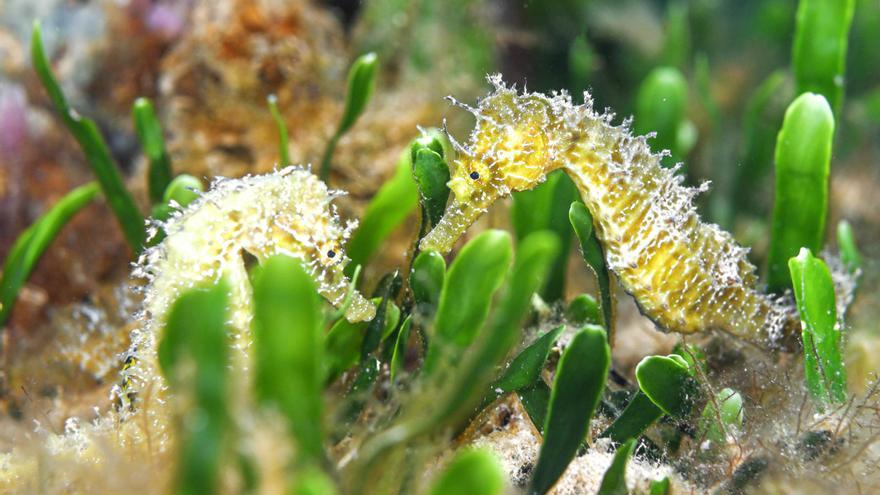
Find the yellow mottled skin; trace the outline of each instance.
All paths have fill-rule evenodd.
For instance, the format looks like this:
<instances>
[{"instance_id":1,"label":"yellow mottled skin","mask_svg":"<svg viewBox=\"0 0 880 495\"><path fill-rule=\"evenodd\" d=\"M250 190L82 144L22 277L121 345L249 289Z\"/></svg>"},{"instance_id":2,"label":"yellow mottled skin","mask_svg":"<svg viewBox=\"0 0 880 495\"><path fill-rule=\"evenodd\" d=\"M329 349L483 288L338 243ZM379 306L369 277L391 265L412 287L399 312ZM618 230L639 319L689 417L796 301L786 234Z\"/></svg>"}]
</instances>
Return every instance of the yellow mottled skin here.
<instances>
[{"instance_id":1,"label":"yellow mottled skin","mask_svg":"<svg viewBox=\"0 0 880 495\"><path fill-rule=\"evenodd\" d=\"M342 226L331 201L341 193L332 191L311 172L303 168L289 167L274 173L237 179L222 179L215 181L210 190L163 226L168 236L159 244L144 253L133 275L147 278L142 329L133 333L131 355L136 356L136 363L123 372L134 391L158 377L155 361L157 343L168 309L182 292L195 286L225 278L230 288L231 318L230 324L234 345L244 351L250 344L251 292L245 257L250 256L260 262L275 254L285 254L300 259L313 277L320 294L338 308L343 302L351 283L342 271L348 261L342 248L355 224ZM371 320L375 313L375 306L358 293L354 293L345 315L349 321Z\"/></svg>"},{"instance_id":2,"label":"yellow mottled skin","mask_svg":"<svg viewBox=\"0 0 880 495\"><path fill-rule=\"evenodd\" d=\"M574 105L567 94L520 93L503 85L498 75L490 78L496 89L480 101L477 109L460 104L475 115L478 121L466 145L459 145L449 185L454 195L441 221L422 241L421 248L448 252L469 226L494 202L516 191L530 190L544 181L548 173L561 168L572 178L594 219L596 235L604 249L607 263L626 291L634 297L644 313L663 329L687 334L716 328L743 338L771 346L792 345L799 326L793 307L758 291L754 266L746 258L747 249L738 246L729 234L713 224L702 223L693 205L693 197L702 190L683 186L675 169L662 168L659 155L652 153L644 136L633 137L626 126L612 126L611 116L594 113L588 94L584 105Z\"/></svg>"}]
</instances>

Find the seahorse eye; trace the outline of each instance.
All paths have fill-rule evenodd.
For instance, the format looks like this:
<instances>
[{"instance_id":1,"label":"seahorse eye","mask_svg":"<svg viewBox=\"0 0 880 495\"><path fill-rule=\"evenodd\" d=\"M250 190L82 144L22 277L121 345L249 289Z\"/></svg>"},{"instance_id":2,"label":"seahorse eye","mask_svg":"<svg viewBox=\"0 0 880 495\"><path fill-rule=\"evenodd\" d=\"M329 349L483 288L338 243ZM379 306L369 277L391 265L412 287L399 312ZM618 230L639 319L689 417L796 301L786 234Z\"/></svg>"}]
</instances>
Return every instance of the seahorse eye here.
<instances>
[{"instance_id":1,"label":"seahorse eye","mask_svg":"<svg viewBox=\"0 0 880 495\"><path fill-rule=\"evenodd\" d=\"M334 250L330 250L327 252L327 256L330 258L334 258L336 255L335 251Z\"/></svg>"},{"instance_id":2,"label":"seahorse eye","mask_svg":"<svg viewBox=\"0 0 880 495\"><path fill-rule=\"evenodd\" d=\"M473 180L478 180L480 177L479 173L475 171L472 171L469 175L469 177Z\"/></svg>"}]
</instances>

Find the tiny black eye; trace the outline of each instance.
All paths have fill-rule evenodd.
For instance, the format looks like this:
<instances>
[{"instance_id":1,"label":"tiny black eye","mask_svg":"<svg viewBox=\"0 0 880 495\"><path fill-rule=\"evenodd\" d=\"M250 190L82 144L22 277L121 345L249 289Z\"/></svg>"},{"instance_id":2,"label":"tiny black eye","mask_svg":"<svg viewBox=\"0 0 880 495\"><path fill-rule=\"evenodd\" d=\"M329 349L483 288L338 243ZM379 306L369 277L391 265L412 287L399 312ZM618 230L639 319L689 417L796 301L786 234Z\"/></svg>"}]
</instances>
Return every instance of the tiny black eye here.
<instances>
[{"instance_id":1,"label":"tiny black eye","mask_svg":"<svg viewBox=\"0 0 880 495\"><path fill-rule=\"evenodd\" d=\"M330 258L334 258L336 255L335 251L334 250L330 250L327 252L327 256Z\"/></svg>"},{"instance_id":2,"label":"tiny black eye","mask_svg":"<svg viewBox=\"0 0 880 495\"><path fill-rule=\"evenodd\" d=\"M469 176L472 180L478 180L480 177L479 173L475 171L474 171L470 173Z\"/></svg>"}]
</instances>

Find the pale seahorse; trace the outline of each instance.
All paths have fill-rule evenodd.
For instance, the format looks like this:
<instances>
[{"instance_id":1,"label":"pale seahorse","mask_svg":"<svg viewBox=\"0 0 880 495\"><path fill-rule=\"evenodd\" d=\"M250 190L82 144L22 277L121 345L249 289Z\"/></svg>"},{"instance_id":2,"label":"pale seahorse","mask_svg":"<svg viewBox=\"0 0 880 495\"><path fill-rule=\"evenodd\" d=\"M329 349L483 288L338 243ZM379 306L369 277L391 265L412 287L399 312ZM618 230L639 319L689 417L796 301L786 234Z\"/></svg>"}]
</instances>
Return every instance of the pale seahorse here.
<instances>
[{"instance_id":1,"label":"pale seahorse","mask_svg":"<svg viewBox=\"0 0 880 495\"><path fill-rule=\"evenodd\" d=\"M343 226L331 201L343 193L331 190L307 169L289 167L270 174L233 179L216 179L208 191L161 226L167 235L161 243L143 252L132 275L146 280L142 329L133 331L129 365L123 372L126 395L157 378L156 350L167 313L171 305L183 291L224 277L230 288L230 326L233 346L245 351L237 354L236 359L246 359L246 350L250 342L251 290L245 256L262 261L273 255L284 254L300 259L312 276L321 295L338 308L343 305L351 283L342 271L349 260L343 250L343 244L357 224L353 221ZM373 319L375 307L359 293L353 292L344 315L350 322Z\"/></svg>"},{"instance_id":2,"label":"pale seahorse","mask_svg":"<svg viewBox=\"0 0 880 495\"><path fill-rule=\"evenodd\" d=\"M68 418L63 432L45 434L45 438L15 446L14 451L0 453L0 489L2 493L26 491L47 484L80 492L106 491L119 476L118 467L170 464L174 451L173 405L158 367L156 351L170 306L183 291L225 278L229 291L229 317L230 343L239 351L230 353L236 373L230 373L234 415L238 419L251 417L240 412L248 408L248 382L251 305L251 292L246 255L259 261L280 253L300 259L315 281L319 292L336 307L344 306L351 284L342 272L348 261L342 247L356 223L342 225L331 201L342 193L330 189L307 169L291 167L266 175L215 180L210 190L161 225L167 235L162 242L144 252L133 270L133 278L146 278L144 303L139 330L134 331L122 385L115 387L115 394L125 407L111 409L86 422ZM352 322L373 319L375 306L356 292L351 292L344 316ZM246 436L263 425L242 420L236 427ZM157 479L158 487L169 480Z\"/></svg>"},{"instance_id":3,"label":"pale seahorse","mask_svg":"<svg viewBox=\"0 0 880 495\"><path fill-rule=\"evenodd\" d=\"M567 93L544 94L521 92L504 85L499 75L489 77L495 89L474 108L452 101L475 115L477 122L467 144L455 144L459 154L452 167L449 185L454 195L440 222L421 242L420 248L448 252L467 228L499 198L538 186L550 172L561 168L572 178L594 219L595 232L605 252L608 267L614 272L623 288L635 298L642 312L663 329L686 334L716 328L748 340L775 347L795 345L800 326L794 308L780 299L760 292L754 266L746 259L747 249L738 245L729 234L713 224L701 222L692 199L706 187L693 188L684 186L676 168L663 168L660 154L652 153L645 136L632 136L628 123L615 127L611 122L613 115L595 113L588 93L583 105L574 105Z\"/></svg>"}]
</instances>

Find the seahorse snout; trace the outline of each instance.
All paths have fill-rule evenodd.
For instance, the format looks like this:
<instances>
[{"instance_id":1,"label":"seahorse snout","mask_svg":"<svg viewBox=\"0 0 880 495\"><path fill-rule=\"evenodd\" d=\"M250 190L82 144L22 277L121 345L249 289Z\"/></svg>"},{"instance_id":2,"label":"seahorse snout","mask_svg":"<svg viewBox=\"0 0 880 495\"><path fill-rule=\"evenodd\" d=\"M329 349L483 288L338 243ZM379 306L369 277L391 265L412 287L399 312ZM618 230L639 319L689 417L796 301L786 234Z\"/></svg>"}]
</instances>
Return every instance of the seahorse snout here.
<instances>
[{"instance_id":1,"label":"seahorse snout","mask_svg":"<svg viewBox=\"0 0 880 495\"><path fill-rule=\"evenodd\" d=\"M420 250L434 250L444 254L450 252L456 242L479 217L485 212L485 208L477 206L470 202L464 203L455 198L447 207L441 220L420 242Z\"/></svg>"}]
</instances>

